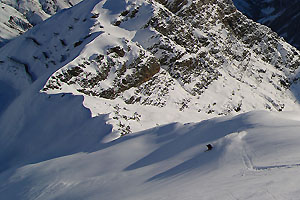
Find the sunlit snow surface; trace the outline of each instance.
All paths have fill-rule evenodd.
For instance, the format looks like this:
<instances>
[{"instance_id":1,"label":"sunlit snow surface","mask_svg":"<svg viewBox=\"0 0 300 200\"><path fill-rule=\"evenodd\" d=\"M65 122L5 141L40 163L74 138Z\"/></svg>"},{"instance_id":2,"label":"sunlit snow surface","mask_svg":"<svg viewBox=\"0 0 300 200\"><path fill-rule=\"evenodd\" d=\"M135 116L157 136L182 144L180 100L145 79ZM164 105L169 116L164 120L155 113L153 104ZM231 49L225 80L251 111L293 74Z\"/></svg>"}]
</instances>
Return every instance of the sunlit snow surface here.
<instances>
[{"instance_id":1,"label":"sunlit snow surface","mask_svg":"<svg viewBox=\"0 0 300 200\"><path fill-rule=\"evenodd\" d=\"M2 0L0 3L0 47L7 43L10 40L25 32L34 25L39 23L65 8L68 8L80 2L82 0L57 0L53 1L41 0Z\"/></svg>"},{"instance_id":2,"label":"sunlit snow surface","mask_svg":"<svg viewBox=\"0 0 300 200\"><path fill-rule=\"evenodd\" d=\"M34 164L29 164L19 168L13 168L0 174L0 199L99 199L103 200L132 199L229 199L297 199L300 194L299 186L300 180L298 175L300 171L300 144L299 135L300 121L299 113L283 113L277 114L257 111L244 114L231 118L222 117L198 123L182 124L175 123L162 126L142 132L132 134L112 142L104 143L99 142L95 147L94 151L78 153ZM71 144L67 141L57 146L57 150ZM205 152L207 143L212 144L214 148L210 151ZM59 143L53 137L48 143ZM38 150L32 154L39 154ZM28 159L32 156L28 155Z\"/></svg>"},{"instance_id":3,"label":"sunlit snow surface","mask_svg":"<svg viewBox=\"0 0 300 200\"><path fill-rule=\"evenodd\" d=\"M119 60L132 60L140 52L144 51L146 56L153 55L144 49L155 40L155 31L150 28L140 28L162 4L151 5L142 0L130 1L120 1L120 5L115 5L113 0L107 1L86 0L77 6L62 11L9 43L0 50L0 199L24 200L75 199L115 200L124 199L154 200L243 199L299 199L300 143L299 136L300 112L286 112L248 111L266 109L266 105L279 106L276 102L284 104L284 110L298 110L299 86L293 85L290 90L275 89L269 76L277 80L272 75L278 73L277 77L285 77L288 72L280 71L256 57L254 50L249 49L253 55L249 57L253 68L249 72L261 70L262 83L258 82L238 67L244 63L226 61L220 70L223 76L211 84L201 96L193 96L187 92L189 86L182 87L181 81L170 81L170 92L165 96L166 106L162 107L138 104L126 104L122 98L129 97L134 93L135 87L126 91L120 97L112 100L84 95L76 90L77 85L64 84L58 89L42 91L49 78L56 73L70 68L95 57L95 52L105 54L107 49L116 45L130 44L132 50ZM141 12L135 17L117 27L111 24L119 17L115 15L125 7L140 5ZM155 76L159 82L154 87L151 98L158 99L156 89L172 78L163 67ZM209 109L220 111L232 109L243 100L242 115L235 112L226 117L219 117L217 112L208 114ZM121 137L117 129L119 124L129 122L132 133ZM284 59L291 47L280 40L277 51ZM217 24L211 31L221 38L225 38L228 33ZM179 111L180 103L188 99L190 103L188 108ZM110 77L102 82L101 87L111 86L113 79ZM207 34L196 28L193 33L198 37ZM88 66L84 69L90 73L98 69L94 66ZM213 144L212 151L206 151L206 144ZM183 47L177 45L173 47L177 51L184 51ZM79 46L74 45L78 40L82 42ZM132 117L139 120L124 120ZM194 55L186 54L183 58ZM238 83L237 77L243 81ZM209 51L203 46L202 50Z\"/></svg>"}]
</instances>

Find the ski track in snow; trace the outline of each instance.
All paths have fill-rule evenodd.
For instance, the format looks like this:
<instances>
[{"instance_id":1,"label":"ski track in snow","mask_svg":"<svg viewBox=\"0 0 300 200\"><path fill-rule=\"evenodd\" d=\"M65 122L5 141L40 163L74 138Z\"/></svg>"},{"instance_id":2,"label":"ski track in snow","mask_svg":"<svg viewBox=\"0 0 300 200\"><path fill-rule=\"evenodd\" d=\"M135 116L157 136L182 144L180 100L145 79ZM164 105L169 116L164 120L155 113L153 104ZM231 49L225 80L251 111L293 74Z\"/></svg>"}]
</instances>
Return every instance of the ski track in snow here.
<instances>
[{"instance_id":1,"label":"ski track in snow","mask_svg":"<svg viewBox=\"0 0 300 200\"><path fill-rule=\"evenodd\" d=\"M242 150L242 158L244 165L247 169L247 170L252 171L260 171L278 169L288 169L293 168L300 167L300 163L289 164L271 165L261 166L257 166L253 163L253 159L252 158L247 151L247 150L245 146L246 145L244 141L241 139L247 134L245 134L241 137L237 137L240 139L240 143ZM244 133L246 133L245 131Z\"/></svg>"},{"instance_id":2,"label":"ski track in snow","mask_svg":"<svg viewBox=\"0 0 300 200\"><path fill-rule=\"evenodd\" d=\"M286 165L282 165L266 166L260 166L252 167L256 170L267 170L274 169L278 169L285 168L283 169L289 168L300 167L300 164L290 164Z\"/></svg>"},{"instance_id":3,"label":"ski track in snow","mask_svg":"<svg viewBox=\"0 0 300 200\"><path fill-rule=\"evenodd\" d=\"M253 110L296 110L299 106L289 93L284 92L285 74L271 65L261 61L260 53L253 51L265 48L253 47L245 56L243 61L236 60L220 65L221 77L205 87L205 92L196 98L189 93L194 84L184 85L182 81L171 76L167 70L174 65L166 64L153 79L153 83L140 86L142 90L129 89L118 99L102 99L79 92L80 85L65 84L65 78L57 82L61 71L68 77L74 73L73 82L82 80L82 84L94 79L86 79L92 72L98 75L98 69L93 59L101 55L121 65L144 56L154 59L154 53L147 50L155 42L165 48L180 52L186 50L178 44L166 45L165 36L157 33L158 27L154 26L143 30L144 22L156 16L156 11L164 12L163 6L159 4L152 5L138 0L134 1L122 0L119 6L115 0L93 1L84 1L77 7L64 11L33 29L27 38L21 37L7 46L0 60L1 67L0 92L0 155L0 200L5 199L72 199L131 200L170 199L174 200L243 199L292 199L286 194L292 194L296 200L300 193L297 177L292 175L300 168L299 153L299 113L289 116L282 112L274 116L268 112L255 111L237 116L203 120L221 115L235 115ZM225 38L228 33L218 25L213 25L209 32L196 32L197 38L207 39L212 44L198 49L206 55L216 54L204 62L215 63L222 52L214 52L213 44L218 43L223 48L228 47ZM115 64L112 64L108 78L91 89L113 88ZM50 76L54 79L53 83L64 84L61 88L44 93L39 91ZM27 62L36 76L34 84L27 80L28 70L22 70ZM223 60L230 60L239 55L239 51L247 47L237 44L232 55L225 56ZM125 100L141 96L145 99L145 104L127 104ZM178 54L180 63L194 59L197 54ZM286 52L293 53L289 47L274 49L286 60ZM114 46L123 49L124 56L109 53ZM77 71L70 71L77 66L82 66L85 75L76 75ZM166 102L165 107L152 106L151 101ZM8 53L19 49L18 40L23 42L22 53ZM122 128L132 134L119 138ZM206 144L212 144L213 150L204 154ZM129 67L120 80L133 72ZM12 73L9 66L22 66ZM158 21L169 23L171 20L162 18ZM129 12L126 18L124 12L117 16L123 9ZM116 20L120 20L120 26L112 25ZM132 2L142 4L136 9ZM221 34L224 30L224 35L219 37L212 36ZM281 153L275 151L283 146ZM46 64L44 70L39 63ZM11 87L10 81L17 85ZM158 50L157 57L162 58L160 54ZM56 77L51 72L58 72ZM176 21L171 14L169 18ZM62 30L54 28L59 25ZM279 45L287 45L279 41ZM64 20L69 23L59 23ZM264 178L261 174L269 175ZM264 33L263 29L257 32ZM296 169L288 171L279 170Z\"/></svg>"}]
</instances>

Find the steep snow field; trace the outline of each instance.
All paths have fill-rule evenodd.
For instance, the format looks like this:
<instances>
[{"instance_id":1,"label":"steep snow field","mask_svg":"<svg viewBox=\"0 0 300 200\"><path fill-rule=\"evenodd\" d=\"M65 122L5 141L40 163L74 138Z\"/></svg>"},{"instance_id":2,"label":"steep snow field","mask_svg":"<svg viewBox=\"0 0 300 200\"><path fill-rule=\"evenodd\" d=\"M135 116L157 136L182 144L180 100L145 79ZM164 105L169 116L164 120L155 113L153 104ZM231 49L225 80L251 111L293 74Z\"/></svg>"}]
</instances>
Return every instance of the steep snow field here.
<instances>
[{"instance_id":1,"label":"steep snow field","mask_svg":"<svg viewBox=\"0 0 300 200\"><path fill-rule=\"evenodd\" d=\"M127 199L203 200L216 199L299 199L300 142L299 137L300 116L299 105L299 63L300 53L268 29L245 18L228 0L208 1L183 1L184 7L176 1L117 0L87 0L56 14L0 48L0 199L24 200L71 199L98 199L102 200ZM51 3L47 1L19 1L27 5L35 2ZM206 144L213 144L212 151L206 151Z\"/></svg>"},{"instance_id":2,"label":"steep snow field","mask_svg":"<svg viewBox=\"0 0 300 200\"><path fill-rule=\"evenodd\" d=\"M300 113L272 113L264 111L256 111L233 117L221 117L197 123L184 124L174 123L141 132L127 135L115 141L105 143L100 141L94 145L95 149L85 152L78 149L77 153L38 163L29 164L21 167L14 167L0 174L0 199L37 199L47 200L52 199L99 199L103 200L132 199L148 200L153 199L179 200L198 199L222 199L226 200L241 199L251 199L260 200L273 199L282 200L299 198L300 149L299 131L300 125ZM56 149L63 149L71 144L69 140L59 141L56 137L48 140L49 144L57 144ZM210 151L205 152L207 143L212 144L214 148ZM41 151L37 151L25 157L29 160ZM96 127L100 129L107 127L99 123ZM82 143L91 136L87 135L82 138Z\"/></svg>"},{"instance_id":3,"label":"steep snow field","mask_svg":"<svg viewBox=\"0 0 300 200\"><path fill-rule=\"evenodd\" d=\"M6 43L11 39L23 33L29 28L31 27L31 25L25 17L14 8L5 4L1 2L0 3L0 10L1 8L0 15L0 47L4 45ZM13 18L10 17L13 16Z\"/></svg>"},{"instance_id":4,"label":"steep snow field","mask_svg":"<svg viewBox=\"0 0 300 200\"><path fill-rule=\"evenodd\" d=\"M120 1L117 7L112 0L104 1L83 1L72 8L63 10L44 22L36 26L0 49L0 79L3 84L0 91L0 97L6 106L6 112L0 107L3 116L0 124L8 128L3 131L6 135L12 132L21 134L26 128L13 129L8 120L17 121L21 116L14 107L19 107L23 97L21 93L29 93L27 103L39 107L47 107L46 101L39 102L29 99L41 92L51 95L69 93L84 96L84 106L92 111L92 116L108 115L108 123L112 124L114 133L130 133L173 122L193 122L224 115L232 115L253 110L289 111L300 109L294 94L298 92L289 90L290 81L298 76L296 69L299 63L299 53L268 29L247 19L235 10L229 15L225 16L221 7L214 11L215 3L202 5L198 0L186 5L187 10L175 15L164 6L155 1ZM200 9L204 7L207 11L200 16L187 15L193 5ZM225 17L230 23L236 23L235 15L245 21L235 26L237 30L225 26ZM187 26L178 33L176 28L170 27L170 33L164 33L170 23L174 26L181 22ZM241 36L238 29L244 30L243 26L252 27L254 31ZM220 1L218 5L228 6L228 10L235 8L227 2ZM196 20L204 24L194 27L190 24ZM208 17L209 10L220 13ZM192 35L184 35L176 38L181 32ZM159 117L164 112L164 118ZM191 41L190 45L184 44ZM14 102L14 98L20 99Z\"/></svg>"},{"instance_id":5,"label":"steep snow field","mask_svg":"<svg viewBox=\"0 0 300 200\"><path fill-rule=\"evenodd\" d=\"M2 0L0 3L0 47L7 43L10 40L16 37L25 32L33 26L39 23L65 8L68 8L80 2L82 0L57 0L53 1L41 0Z\"/></svg>"}]
</instances>

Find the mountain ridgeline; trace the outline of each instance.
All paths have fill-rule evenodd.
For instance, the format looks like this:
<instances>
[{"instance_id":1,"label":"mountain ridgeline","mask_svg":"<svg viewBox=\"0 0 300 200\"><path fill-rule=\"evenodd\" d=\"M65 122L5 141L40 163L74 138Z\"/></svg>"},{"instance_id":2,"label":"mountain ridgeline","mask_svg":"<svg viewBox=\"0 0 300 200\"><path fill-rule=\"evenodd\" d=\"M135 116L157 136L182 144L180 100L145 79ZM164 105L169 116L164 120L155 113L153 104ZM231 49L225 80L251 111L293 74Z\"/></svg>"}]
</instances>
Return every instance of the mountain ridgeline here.
<instances>
[{"instance_id":1,"label":"mountain ridgeline","mask_svg":"<svg viewBox=\"0 0 300 200\"><path fill-rule=\"evenodd\" d=\"M230 199L256 200L275 199L299 199L300 143L299 137L300 63L300 52L268 27L255 22L238 11L231 0L85 0L75 5L76 0L20 0L16 1L6 0L1 2L15 2L15 7L0 3L4 10L1 26L17 30L20 25L30 25L30 29L3 45L0 50L0 199L45 200L61 199L112 200L189 199L193 200ZM39 10L47 14L45 19L34 25L19 10L26 7ZM9 14L14 12L18 18L10 18Z\"/></svg>"},{"instance_id":2,"label":"mountain ridgeline","mask_svg":"<svg viewBox=\"0 0 300 200\"><path fill-rule=\"evenodd\" d=\"M0 33L0 47L7 43L10 40L25 32L31 28L31 27L40 23L44 20L55 14L63 9L71 7L76 4L82 0L56 0L52 1L44 0L2 0L0 3L0 26L1 30Z\"/></svg>"},{"instance_id":3,"label":"mountain ridgeline","mask_svg":"<svg viewBox=\"0 0 300 200\"><path fill-rule=\"evenodd\" d=\"M287 41L294 46L300 50L300 40L298 34L300 31L300 14L299 16L300 8L300 1L298 0L282 1L284 0L267 0L263 1L253 0L233 0L237 8L244 14L251 19L262 24L266 25L281 36Z\"/></svg>"},{"instance_id":4,"label":"mountain ridgeline","mask_svg":"<svg viewBox=\"0 0 300 200\"><path fill-rule=\"evenodd\" d=\"M287 43L269 28L254 22L237 10L231 0L129 0L107 1L91 0L82 2L71 8L63 10L49 19L34 27L21 36L0 49L1 78L6 83L12 85L16 93L20 93L37 81L42 84L41 91L49 94L70 93L98 99L100 106L102 101L110 101L110 108L106 112L110 113L111 123L123 134L132 132L134 123L143 123L144 113L127 109L132 105L145 109L150 107L163 108L171 107L179 114L192 112L199 115L199 119L250 111L257 109L280 111L293 109L298 104L294 92L290 90L291 85L297 83L297 70L300 64L299 51ZM95 105L86 105L93 112ZM130 112L127 116L119 113ZM154 120L152 125L159 123ZM18 76L18 82L14 81Z\"/></svg>"}]
</instances>

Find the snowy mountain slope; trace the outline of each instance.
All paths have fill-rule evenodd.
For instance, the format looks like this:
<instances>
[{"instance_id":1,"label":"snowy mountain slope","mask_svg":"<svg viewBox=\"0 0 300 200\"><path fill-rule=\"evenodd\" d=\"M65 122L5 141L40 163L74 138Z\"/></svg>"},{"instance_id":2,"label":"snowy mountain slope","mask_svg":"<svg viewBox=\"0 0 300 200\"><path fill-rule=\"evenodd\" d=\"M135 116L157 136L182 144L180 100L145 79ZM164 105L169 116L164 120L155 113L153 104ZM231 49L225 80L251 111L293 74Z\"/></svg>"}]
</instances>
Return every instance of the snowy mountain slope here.
<instances>
[{"instance_id":1,"label":"snowy mountain slope","mask_svg":"<svg viewBox=\"0 0 300 200\"><path fill-rule=\"evenodd\" d=\"M11 168L22 166L26 164L39 162L79 152L87 152L94 151L100 140L111 133L111 126L107 125L105 121L107 120L105 115L95 118L91 118L91 114L88 109L82 106L83 97L77 96L75 97L69 94L63 95L53 95L50 97L44 94L31 93L32 95L23 96L22 101L17 101L18 105L11 109L15 111L6 115L5 123L1 123L1 130L0 143L2 148L0 152L0 172ZM101 126L101 131L98 130Z\"/></svg>"},{"instance_id":2,"label":"snowy mountain slope","mask_svg":"<svg viewBox=\"0 0 300 200\"><path fill-rule=\"evenodd\" d=\"M0 199L187 199L297 199L299 195L297 173L299 168L298 149L299 112L290 113L281 111L299 110L299 52L266 27L249 20L235 9L230 0L194 1L88 0L61 11L0 48L0 181ZM214 146L212 151L204 152L208 143Z\"/></svg>"},{"instance_id":3,"label":"snowy mountain slope","mask_svg":"<svg viewBox=\"0 0 300 200\"><path fill-rule=\"evenodd\" d=\"M0 17L0 47L4 45L7 41L8 40L21 34L27 30L32 26L28 21L23 15L13 8L1 2L0 4L1 8ZM12 19L11 16L15 16Z\"/></svg>"},{"instance_id":4,"label":"snowy mountain slope","mask_svg":"<svg viewBox=\"0 0 300 200\"><path fill-rule=\"evenodd\" d=\"M155 1L120 1L117 7L112 1L86 1L60 13L34 28L1 49L0 61L1 67L1 80L8 85L12 84L16 94L20 93L38 79L41 83L49 78L42 90L48 94L67 93L85 95L84 105L91 110L93 116L100 114L109 114L110 119L109 123L113 124L114 130L122 134L143 130L157 125L175 121L186 122L196 119L200 120L218 116L260 109L280 111L297 109L299 104L289 88L293 80L297 80L297 69L299 65L299 52L280 38L269 29L249 20L236 10L232 3L227 1L193 1L183 2L184 6L178 1L159 2ZM156 119L163 110L171 114L162 121Z\"/></svg>"},{"instance_id":5,"label":"snowy mountain slope","mask_svg":"<svg viewBox=\"0 0 300 200\"><path fill-rule=\"evenodd\" d=\"M238 27L242 30L232 30L230 26L235 26L234 16L226 18L222 10L212 3L205 5L195 3L175 15L165 8L161 8L161 4L153 3L151 12L149 5L136 6L132 8L128 8L127 12L123 12L112 22L116 25L123 29L136 32L132 40L141 44L143 48L151 52L159 60L162 67L161 71L175 79L188 94L193 96L202 95L206 87L218 79L222 79L221 75L234 77L232 79L241 79L230 74L242 65L249 66L249 74L256 73L260 70L261 66L276 65L283 65L285 69L287 64L292 73L298 65L297 52L286 60L280 44L278 43L275 35L265 37L265 31L270 31L263 27L259 33L253 33L258 27L251 22L246 22ZM203 7L208 7L206 12L210 12L209 8L216 8L215 14L208 19L201 19L201 16L194 16L192 12L199 9L199 14ZM79 74L79 78L75 78L75 83L80 85L77 89L87 93L91 93L95 96L106 97L101 94L96 94L92 91L100 89L96 87L92 88L84 85L85 79L81 85L78 81L83 75ZM141 103L150 104L153 102L158 103L157 99L153 100L150 97L143 99L137 90L137 95L130 94L130 98L124 100L136 102L136 98ZM279 74L274 76L281 80L275 81L274 86L282 87L275 82L284 82L284 75L280 71ZM244 33L243 27L248 23L252 23L253 26L248 33ZM54 82L48 81L45 90L49 85L50 87L61 88ZM164 96L169 94L165 91L159 103L164 105L166 101ZM57 76L63 76L63 73L59 72L52 77L57 83ZM259 77L252 77L254 82L261 81ZM270 52L264 48L270 44L272 49ZM231 11L239 17L242 17L236 11ZM257 58L251 60L252 56L256 58L256 54L260 60L256 62ZM256 40L254 34L258 35L263 34ZM145 93L150 93L144 88L140 88ZM199 28L201 23L205 23L204 27ZM150 19L149 12L154 13ZM115 98L113 94L107 98ZM273 82L269 77L267 82ZM205 13L202 17L208 18ZM59 84L65 85L61 80ZM137 17L131 17L134 13ZM102 24L101 17L98 20ZM257 41L257 45L251 46ZM229 7L228 10L233 9L233 7ZM221 26L222 23L227 29ZM244 52L241 55L241 48ZM185 28L180 30L180 26ZM289 53L293 54L294 50ZM115 83L114 87L119 84ZM174 9L171 5L170 9ZM135 24L134 28L131 24ZM261 51L265 51L262 55ZM222 70L226 71L222 74ZM101 16L101 9L99 12ZM189 99L193 97L186 97Z\"/></svg>"},{"instance_id":6,"label":"snowy mountain slope","mask_svg":"<svg viewBox=\"0 0 300 200\"><path fill-rule=\"evenodd\" d=\"M31 24L35 25L46 19L52 15L53 15L63 9L68 8L80 2L82 0L60 0L56 1L38 0L20 0L16 1L10 0L3 0L3 3L10 6L14 8L24 15L29 20Z\"/></svg>"},{"instance_id":7,"label":"snowy mountain slope","mask_svg":"<svg viewBox=\"0 0 300 200\"><path fill-rule=\"evenodd\" d=\"M115 141L96 145L97 150L89 153L79 153L9 170L0 174L0 198L5 199L41 199L45 200L56 199L99 199L103 200L128 199L201 199L205 200L212 199L255 199L259 200L264 199L297 199L299 195L299 150L299 113L280 113L260 112L256 111L232 117L217 118L198 123L184 124L173 123L142 132L128 135ZM214 148L210 151L204 152L208 143L212 144Z\"/></svg>"},{"instance_id":8,"label":"snowy mountain slope","mask_svg":"<svg viewBox=\"0 0 300 200\"><path fill-rule=\"evenodd\" d=\"M0 63L1 67L1 80L7 85L11 85L15 94L19 94L37 80L41 83L49 78L42 91L52 94L61 93L69 93L85 95L84 105L92 111L92 115L109 114L110 123L114 125L113 130L123 134L142 130L161 124L177 121L185 122L210 118L216 116L245 112L255 109L280 110L293 110L299 106L289 87L299 63L299 52L281 39L269 29L252 22L237 12L232 3L225 1L212 1L206 2L191 1L178 10L178 1L161 3L154 1L121 1L118 7L110 1L87 1L62 12L34 28L1 49ZM156 120L162 110L171 115L162 120ZM3 92L3 98L11 98Z\"/></svg>"},{"instance_id":9,"label":"snowy mountain slope","mask_svg":"<svg viewBox=\"0 0 300 200\"><path fill-rule=\"evenodd\" d=\"M9 40L25 32L30 28L46 19L63 9L68 8L80 2L82 0L72 0L68 1L64 0L51 1L39 0L17 0L19 1L11 0L4 0L0 2L1 9L0 16L0 47L4 45Z\"/></svg>"},{"instance_id":10,"label":"snowy mountain slope","mask_svg":"<svg viewBox=\"0 0 300 200\"><path fill-rule=\"evenodd\" d=\"M299 23L300 1L298 0L285 1L279 0L269 0L265 1L249 0L233 0L233 1L238 9L253 20L266 25L283 37L291 44L300 49L300 40L298 36L299 30Z\"/></svg>"}]
</instances>

